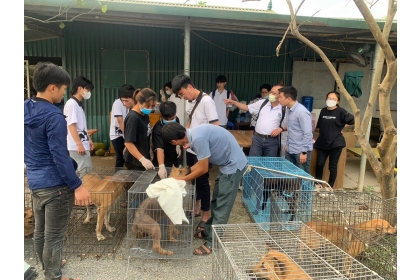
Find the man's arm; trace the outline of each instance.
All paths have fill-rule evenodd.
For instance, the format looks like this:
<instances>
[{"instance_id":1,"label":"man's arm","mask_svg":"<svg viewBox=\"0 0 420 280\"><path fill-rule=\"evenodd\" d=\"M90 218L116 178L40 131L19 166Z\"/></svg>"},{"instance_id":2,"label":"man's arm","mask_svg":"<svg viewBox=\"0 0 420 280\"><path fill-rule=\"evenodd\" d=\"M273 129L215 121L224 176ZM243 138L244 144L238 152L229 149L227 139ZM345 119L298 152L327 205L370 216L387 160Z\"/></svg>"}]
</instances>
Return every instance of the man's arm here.
<instances>
[{"instance_id":1,"label":"man's arm","mask_svg":"<svg viewBox=\"0 0 420 280\"><path fill-rule=\"evenodd\" d=\"M137 159L138 160L139 160L144 157L143 156L138 150L134 144L133 142L125 142L124 144L127 149L131 155Z\"/></svg>"},{"instance_id":2,"label":"man's arm","mask_svg":"<svg viewBox=\"0 0 420 280\"><path fill-rule=\"evenodd\" d=\"M209 163L208 158L204 158L206 159L198 160L196 164L194 164L191 168L191 173L184 177L175 177L175 179L180 180L190 181L195 179L204 174L208 172Z\"/></svg>"},{"instance_id":3,"label":"man's arm","mask_svg":"<svg viewBox=\"0 0 420 280\"><path fill-rule=\"evenodd\" d=\"M249 111L248 105L242 103L229 99L223 99L223 101L224 101L226 105L233 105L240 109L244 111Z\"/></svg>"},{"instance_id":4,"label":"man's arm","mask_svg":"<svg viewBox=\"0 0 420 280\"><path fill-rule=\"evenodd\" d=\"M122 116L116 116L117 121L120 127L120 128L124 134L124 121Z\"/></svg>"},{"instance_id":5,"label":"man's arm","mask_svg":"<svg viewBox=\"0 0 420 280\"><path fill-rule=\"evenodd\" d=\"M77 129L76 123L74 123L70 125L69 124L68 129L69 131L71 136L77 145L78 151L79 154L84 155L85 153L85 148L84 148L81 140L78 134Z\"/></svg>"},{"instance_id":6,"label":"man's arm","mask_svg":"<svg viewBox=\"0 0 420 280\"><path fill-rule=\"evenodd\" d=\"M160 165L164 164L164 150L162 148L158 148L156 149L157 159L158 165Z\"/></svg>"}]
</instances>

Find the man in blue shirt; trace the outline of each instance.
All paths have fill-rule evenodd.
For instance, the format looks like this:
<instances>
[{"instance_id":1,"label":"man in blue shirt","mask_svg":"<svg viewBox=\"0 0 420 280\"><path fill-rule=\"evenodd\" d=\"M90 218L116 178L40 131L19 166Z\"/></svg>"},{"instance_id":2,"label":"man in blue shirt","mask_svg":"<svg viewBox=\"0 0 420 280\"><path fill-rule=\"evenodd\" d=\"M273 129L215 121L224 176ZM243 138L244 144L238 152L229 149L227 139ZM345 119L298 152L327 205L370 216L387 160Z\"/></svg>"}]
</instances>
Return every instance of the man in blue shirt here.
<instances>
[{"instance_id":1,"label":"man in blue shirt","mask_svg":"<svg viewBox=\"0 0 420 280\"><path fill-rule=\"evenodd\" d=\"M285 127L282 129L288 131L288 135L285 148L285 158L290 161L298 167L302 169L307 173L310 174L310 168L311 152L313 149L313 144L312 140L313 136L312 129L312 117L310 112L301 104L297 100L298 91L292 86L287 86L279 89L279 102L282 106L286 106L286 116L284 122Z\"/></svg>"},{"instance_id":2,"label":"man in blue shirt","mask_svg":"<svg viewBox=\"0 0 420 280\"><path fill-rule=\"evenodd\" d=\"M186 129L181 125L177 123L170 123L162 127L162 137L165 142L189 148L197 154L197 163L191 167L191 173L184 177L179 177L174 179L190 181L208 172L209 162L219 166L219 172L215 182L211 204L211 217L205 222L204 229L195 233L194 236L206 240L205 244L194 250L194 254L199 255L206 255L211 253L212 249L212 225L223 224L227 224L231 211L235 201L239 185L247 166L247 159L233 135L227 130L221 127L210 124L203 124L191 129Z\"/></svg>"}]
</instances>

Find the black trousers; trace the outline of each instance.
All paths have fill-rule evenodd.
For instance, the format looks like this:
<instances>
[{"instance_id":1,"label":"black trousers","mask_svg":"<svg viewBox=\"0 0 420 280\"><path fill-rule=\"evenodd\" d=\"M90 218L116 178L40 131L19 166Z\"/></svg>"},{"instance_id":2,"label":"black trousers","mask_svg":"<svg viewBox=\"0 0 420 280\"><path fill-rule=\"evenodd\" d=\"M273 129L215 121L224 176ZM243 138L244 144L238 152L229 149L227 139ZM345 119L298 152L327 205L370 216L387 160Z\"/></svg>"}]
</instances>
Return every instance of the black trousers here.
<instances>
[{"instance_id":1,"label":"black trousers","mask_svg":"<svg viewBox=\"0 0 420 280\"><path fill-rule=\"evenodd\" d=\"M334 147L336 148L328 149L319 149L318 147L318 155L316 165L316 179L322 180L324 166L327 159L329 156L329 168L330 174L329 178L328 183L331 187L333 187L336 180L337 174L337 167L339 160L343 147Z\"/></svg>"},{"instance_id":2,"label":"black trousers","mask_svg":"<svg viewBox=\"0 0 420 280\"><path fill-rule=\"evenodd\" d=\"M209 172L208 172L195 179L196 196L196 200L201 200L201 210L204 211L209 211L210 209L210 191L209 176ZM191 167L198 161L197 156L191 153L187 152L186 153L187 160L187 164L190 168Z\"/></svg>"}]
</instances>

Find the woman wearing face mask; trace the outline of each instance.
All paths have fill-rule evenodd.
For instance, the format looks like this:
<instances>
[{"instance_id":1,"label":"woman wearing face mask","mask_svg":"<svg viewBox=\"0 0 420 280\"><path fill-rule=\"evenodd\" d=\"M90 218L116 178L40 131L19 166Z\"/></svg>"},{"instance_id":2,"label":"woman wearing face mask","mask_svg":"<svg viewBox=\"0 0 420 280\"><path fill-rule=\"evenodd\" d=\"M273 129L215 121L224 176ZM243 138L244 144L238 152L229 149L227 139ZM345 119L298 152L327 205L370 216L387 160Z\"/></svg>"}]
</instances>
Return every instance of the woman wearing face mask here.
<instances>
[{"instance_id":1,"label":"woman wearing face mask","mask_svg":"<svg viewBox=\"0 0 420 280\"><path fill-rule=\"evenodd\" d=\"M125 166L131 170L147 170L154 169L154 165L151 161L149 150L150 150L150 138L152 130L149 118L149 115L157 102L157 95L152 89L148 88L141 89L143 90L138 89L134 92L135 100L135 104L126 117L124 121L124 135L126 151L124 152Z\"/></svg>"},{"instance_id":2,"label":"woman wearing face mask","mask_svg":"<svg viewBox=\"0 0 420 280\"><path fill-rule=\"evenodd\" d=\"M326 103L327 107L323 108L320 113L316 127L316 130L320 133L313 147L318 149L318 155L316 165L316 179L322 180L324 166L327 159L329 156L329 168L330 174L328 184L333 188L337 175L337 167L342 150L346 145L345 139L342 133L343 128L347 125L354 125L354 116L339 106L340 98L340 94L334 91L330 91L326 97Z\"/></svg>"}]
</instances>

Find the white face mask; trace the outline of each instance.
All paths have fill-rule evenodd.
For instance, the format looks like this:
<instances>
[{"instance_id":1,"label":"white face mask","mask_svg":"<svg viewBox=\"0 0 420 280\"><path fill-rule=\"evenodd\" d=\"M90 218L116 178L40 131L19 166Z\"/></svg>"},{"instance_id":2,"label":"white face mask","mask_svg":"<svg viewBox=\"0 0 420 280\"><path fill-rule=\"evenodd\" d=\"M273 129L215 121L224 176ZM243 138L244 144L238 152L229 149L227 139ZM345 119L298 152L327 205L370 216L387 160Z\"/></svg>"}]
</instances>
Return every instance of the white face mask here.
<instances>
[{"instance_id":1,"label":"white face mask","mask_svg":"<svg viewBox=\"0 0 420 280\"><path fill-rule=\"evenodd\" d=\"M273 103L277 101L275 95L269 94L268 98L271 103Z\"/></svg>"},{"instance_id":2,"label":"white face mask","mask_svg":"<svg viewBox=\"0 0 420 280\"><path fill-rule=\"evenodd\" d=\"M329 108L334 107L335 107L337 103L335 102L337 101L331 100L326 100L326 103L327 107L331 107Z\"/></svg>"},{"instance_id":3,"label":"white face mask","mask_svg":"<svg viewBox=\"0 0 420 280\"><path fill-rule=\"evenodd\" d=\"M170 91L166 91L167 96L168 95L171 95L173 93Z\"/></svg>"},{"instance_id":4,"label":"white face mask","mask_svg":"<svg viewBox=\"0 0 420 280\"><path fill-rule=\"evenodd\" d=\"M91 97L91 93L89 90L88 92L84 92L82 96L85 100L89 99Z\"/></svg>"}]
</instances>

